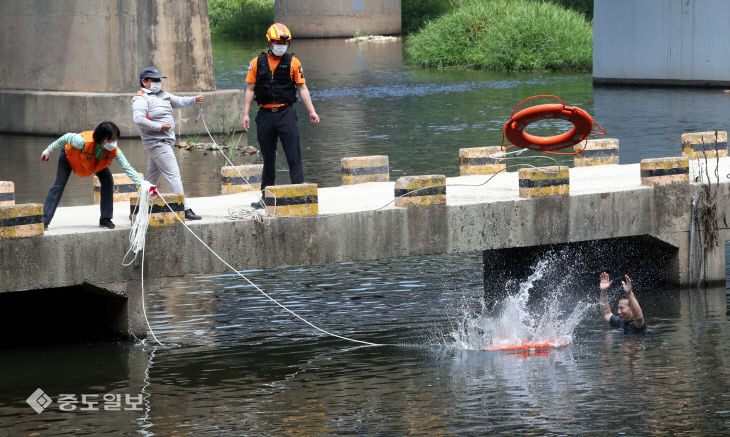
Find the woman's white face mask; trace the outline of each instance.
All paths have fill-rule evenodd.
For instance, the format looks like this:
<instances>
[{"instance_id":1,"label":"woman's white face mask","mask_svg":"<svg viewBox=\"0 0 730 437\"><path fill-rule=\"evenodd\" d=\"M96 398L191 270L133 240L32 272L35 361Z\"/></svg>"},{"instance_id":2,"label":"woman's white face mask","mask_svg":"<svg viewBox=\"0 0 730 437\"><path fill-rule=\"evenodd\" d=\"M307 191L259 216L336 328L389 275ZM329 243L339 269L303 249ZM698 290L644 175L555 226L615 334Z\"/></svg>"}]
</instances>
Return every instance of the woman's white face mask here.
<instances>
[{"instance_id":1,"label":"woman's white face mask","mask_svg":"<svg viewBox=\"0 0 730 437\"><path fill-rule=\"evenodd\" d=\"M288 46L287 44L272 44L272 54L275 56L279 57L286 53Z\"/></svg>"},{"instance_id":2,"label":"woman's white face mask","mask_svg":"<svg viewBox=\"0 0 730 437\"><path fill-rule=\"evenodd\" d=\"M108 151L113 151L117 146L117 141L112 141L114 142L105 142L102 147Z\"/></svg>"},{"instance_id":3,"label":"woman's white face mask","mask_svg":"<svg viewBox=\"0 0 730 437\"><path fill-rule=\"evenodd\" d=\"M161 81L156 81L158 82L151 82L149 88L150 91L154 93L158 93L161 89Z\"/></svg>"}]
</instances>

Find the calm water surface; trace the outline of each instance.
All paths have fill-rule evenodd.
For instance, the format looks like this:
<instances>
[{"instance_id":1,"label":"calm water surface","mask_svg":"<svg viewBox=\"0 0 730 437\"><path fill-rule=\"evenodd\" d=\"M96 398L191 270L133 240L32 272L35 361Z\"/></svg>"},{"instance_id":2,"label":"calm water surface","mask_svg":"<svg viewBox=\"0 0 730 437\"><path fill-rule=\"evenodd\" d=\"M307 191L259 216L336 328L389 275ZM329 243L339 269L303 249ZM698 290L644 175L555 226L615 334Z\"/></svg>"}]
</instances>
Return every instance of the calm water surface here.
<instances>
[{"instance_id":1,"label":"calm water surface","mask_svg":"<svg viewBox=\"0 0 730 437\"><path fill-rule=\"evenodd\" d=\"M20 347L0 351L0 435L239 435L325 434L548 435L647 435L651 434L720 435L730 434L730 338L727 290L637 289L651 331L646 338L627 338L609 329L599 315L596 288L536 280L527 312L536 317L555 312L550 329L570 328L570 346L548 352L510 353L481 350L486 337L479 330L499 321L484 310L481 253L463 254L245 272L257 285L314 323L339 334L388 346L362 347L319 334L275 306L232 275L187 277L147 296L150 323L165 347L136 343L105 343ZM533 94L554 94L589 111L621 145L621 162L679 154L681 132L727 129L728 94L715 90L593 88L589 74L500 74L480 72L426 72L403 67L400 42L360 44L328 40L295 42L293 49L302 60L321 124L310 126L302 106L298 104L306 179L324 186L339 184L339 159L350 155L389 154L392 176L432 173L458 174L458 148L499 144L503 124L517 102ZM55 165L39 163L38 155L53 138L0 135L0 179L15 180L18 202L41 202L55 177ZM242 88L248 62L262 47L219 40L213 42L218 87ZM217 194L220 155L178 152L188 195L195 196ZM143 394L141 411L59 411L58 395ZM64 199L66 205L91 203L90 181L72 177ZM41 414L34 413L24 401L39 386L55 401ZM120 143L133 165L142 172L146 162L140 143L131 138ZM573 279L571 265L556 257L533 270L549 270L552 276ZM547 121L533 131L543 135L565 126ZM280 161L280 181L289 182L284 161ZM248 142L255 144L255 129ZM581 318L570 319L577 309Z\"/></svg>"}]
</instances>

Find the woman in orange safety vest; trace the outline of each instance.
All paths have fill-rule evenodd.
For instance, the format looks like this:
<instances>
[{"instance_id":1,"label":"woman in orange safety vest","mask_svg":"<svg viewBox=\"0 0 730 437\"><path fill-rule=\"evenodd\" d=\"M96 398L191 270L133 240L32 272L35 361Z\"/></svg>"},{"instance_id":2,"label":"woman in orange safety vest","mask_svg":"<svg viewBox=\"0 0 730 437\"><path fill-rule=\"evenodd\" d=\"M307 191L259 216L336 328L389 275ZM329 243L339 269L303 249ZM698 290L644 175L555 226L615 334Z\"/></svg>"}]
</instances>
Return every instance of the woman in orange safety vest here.
<instances>
[{"instance_id":1,"label":"woman in orange safety vest","mask_svg":"<svg viewBox=\"0 0 730 437\"><path fill-rule=\"evenodd\" d=\"M101 187L100 205L101 215L98 226L114 230L115 226L111 219L113 215L113 192L114 184L113 177L109 168L113 160L117 161L138 187L142 182L142 178L130 165L122 152L117 146L117 141L120 135L120 131L117 125L110 121L106 121L99 124L94 131L85 131L78 134L74 133L67 133L55 141L44 150L41 157L42 162L48 161L51 152L63 146L58 163L57 177L46 198L44 205L44 228L47 229L54 215L61 198L69 177L72 171L81 177L85 177L96 174L100 181ZM150 194L157 195L156 185L150 188Z\"/></svg>"}]
</instances>

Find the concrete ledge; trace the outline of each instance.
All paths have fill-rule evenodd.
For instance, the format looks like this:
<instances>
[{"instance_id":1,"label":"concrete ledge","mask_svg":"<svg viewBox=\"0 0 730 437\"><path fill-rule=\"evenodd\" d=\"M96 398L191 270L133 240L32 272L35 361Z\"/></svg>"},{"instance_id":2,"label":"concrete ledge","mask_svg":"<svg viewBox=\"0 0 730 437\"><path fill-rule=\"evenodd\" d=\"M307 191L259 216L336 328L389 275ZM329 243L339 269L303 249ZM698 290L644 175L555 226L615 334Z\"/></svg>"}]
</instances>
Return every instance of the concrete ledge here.
<instances>
[{"instance_id":1,"label":"concrete ledge","mask_svg":"<svg viewBox=\"0 0 730 437\"><path fill-rule=\"evenodd\" d=\"M574 156L574 167L611 164L619 164L619 140L615 138L605 138L603 139L588 140L585 145L585 149L580 153ZM578 151L584 148L584 144L582 142L574 146L574 150Z\"/></svg>"},{"instance_id":2,"label":"concrete ledge","mask_svg":"<svg viewBox=\"0 0 730 437\"><path fill-rule=\"evenodd\" d=\"M0 181L0 206L9 206L15 204L14 189L14 183L11 181Z\"/></svg>"},{"instance_id":3,"label":"concrete ledge","mask_svg":"<svg viewBox=\"0 0 730 437\"><path fill-rule=\"evenodd\" d=\"M681 137L682 155L692 159L697 159L703 157L724 157L728 156L727 139L727 131L711 131L705 132L683 133Z\"/></svg>"},{"instance_id":4,"label":"concrete ledge","mask_svg":"<svg viewBox=\"0 0 730 437\"><path fill-rule=\"evenodd\" d=\"M0 90L0 111L3 115L0 119L0 132L8 133L41 134L59 136L69 132L80 132L86 130L92 130L101 122L107 120L112 121L118 125L123 137L135 137L139 135L138 129L132 120L131 107L132 93L96 93L74 92L9 90ZM204 95L206 101L203 106L206 122L211 131L216 132L232 125L239 126L243 108L243 90L227 89L199 93L170 91L181 96ZM195 106L175 110L176 135L206 134L202 122L196 121L199 109ZM219 119L225 120L225 126L217 126Z\"/></svg>"},{"instance_id":5,"label":"concrete ledge","mask_svg":"<svg viewBox=\"0 0 730 437\"><path fill-rule=\"evenodd\" d=\"M318 215L318 188L317 184L306 183L298 184L271 186L266 187L264 191L264 202L268 213L272 215L279 216L300 217Z\"/></svg>"},{"instance_id":6,"label":"concrete ledge","mask_svg":"<svg viewBox=\"0 0 730 437\"><path fill-rule=\"evenodd\" d=\"M137 186L126 173L119 173L115 174L112 174L114 186L113 189L113 202L117 202L129 200L132 195L138 193L138 188ZM93 192L94 204L99 204L101 196L101 183L97 175L93 175ZM137 173L143 180L145 176L141 173Z\"/></svg>"},{"instance_id":7,"label":"concrete ledge","mask_svg":"<svg viewBox=\"0 0 730 437\"><path fill-rule=\"evenodd\" d=\"M164 199L157 197L153 197L150 205L151 209L149 217L149 226L153 227L170 226L179 224L180 220L184 220L184 194L160 194ZM136 219L137 211L139 211L139 196L135 193L129 198L130 210L130 217L133 222Z\"/></svg>"},{"instance_id":8,"label":"concrete ledge","mask_svg":"<svg viewBox=\"0 0 730 437\"><path fill-rule=\"evenodd\" d=\"M249 191L260 190L261 181L263 168L263 164L249 164L251 165L231 166L227 166L221 167L221 194L231 194Z\"/></svg>"},{"instance_id":9,"label":"concrete ledge","mask_svg":"<svg viewBox=\"0 0 730 437\"><path fill-rule=\"evenodd\" d=\"M371 182L385 182L389 181L389 157L385 155L374 155L370 156L348 157L341 159L341 185L348 185Z\"/></svg>"},{"instance_id":10,"label":"concrete ledge","mask_svg":"<svg viewBox=\"0 0 730 437\"><path fill-rule=\"evenodd\" d=\"M321 0L276 0L275 5L275 21L285 24L291 31L294 38L318 38L351 37L357 33L363 34L386 35L396 35L401 33L401 0L363 0L343 1Z\"/></svg>"},{"instance_id":11,"label":"concrete ledge","mask_svg":"<svg viewBox=\"0 0 730 437\"><path fill-rule=\"evenodd\" d=\"M404 208L415 207L421 207L446 204L446 179L445 175L424 175L422 176L405 176L398 179L394 186L395 206Z\"/></svg>"},{"instance_id":12,"label":"concrete ledge","mask_svg":"<svg viewBox=\"0 0 730 437\"><path fill-rule=\"evenodd\" d=\"M16 205L0 206L0 240L7 239L11 239L24 238L43 235L44 231L43 218L43 204L22 204Z\"/></svg>"},{"instance_id":13,"label":"concrete ledge","mask_svg":"<svg viewBox=\"0 0 730 437\"><path fill-rule=\"evenodd\" d=\"M730 81L726 80L687 80L671 79L631 78L604 78L594 77L593 80L594 85L617 86L631 86L654 87L658 86L669 87L705 87L726 88L730 87Z\"/></svg>"},{"instance_id":14,"label":"concrete ledge","mask_svg":"<svg viewBox=\"0 0 730 437\"><path fill-rule=\"evenodd\" d=\"M500 146L492 146L488 147L463 148L459 150L460 166L460 176L468 175L491 174L506 170L506 165L505 154Z\"/></svg>"}]
</instances>

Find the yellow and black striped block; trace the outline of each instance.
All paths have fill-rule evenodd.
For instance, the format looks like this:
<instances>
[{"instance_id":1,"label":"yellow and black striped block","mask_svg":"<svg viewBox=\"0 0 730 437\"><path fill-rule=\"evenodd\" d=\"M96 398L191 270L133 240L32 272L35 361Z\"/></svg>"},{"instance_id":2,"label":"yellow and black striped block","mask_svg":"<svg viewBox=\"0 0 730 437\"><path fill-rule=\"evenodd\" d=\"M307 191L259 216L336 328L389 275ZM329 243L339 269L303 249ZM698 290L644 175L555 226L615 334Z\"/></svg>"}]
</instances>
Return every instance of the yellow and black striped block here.
<instances>
[{"instance_id":1,"label":"yellow and black striped block","mask_svg":"<svg viewBox=\"0 0 730 437\"><path fill-rule=\"evenodd\" d=\"M0 239L8 239L32 237L32 236L43 235L44 231L43 220L43 204L21 204L17 205L0 206Z\"/></svg>"},{"instance_id":2,"label":"yellow and black striped block","mask_svg":"<svg viewBox=\"0 0 730 437\"><path fill-rule=\"evenodd\" d=\"M640 166L641 184L648 186L660 186L664 185L689 183L689 158L685 157L670 157L668 158L645 159L640 162Z\"/></svg>"},{"instance_id":3,"label":"yellow and black striped block","mask_svg":"<svg viewBox=\"0 0 730 437\"><path fill-rule=\"evenodd\" d=\"M304 184L298 184L269 186L264 189L264 202L268 213L272 215L283 216L309 216L318 214L318 185L306 183Z\"/></svg>"},{"instance_id":4,"label":"yellow and black striped block","mask_svg":"<svg viewBox=\"0 0 730 437\"><path fill-rule=\"evenodd\" d=\"M342 185L347 185L370 182L385 182L389 181L389 158L385 155L372 155L374 156L350 157L341 159L341 181Z\"/></svg>"},{"instance_id":5,"label":"yellow and black striped block","mask_svg":"<svg viewBox=\"0 0 730 437\"><path fill-rule=\"evenodd\" d=\"M0 206L9 206L15 204L14 189L14 183L11 181L0 181Z\"/></svg>"},{"instance_id":6,"label":"yellow and black striped block","mask_svg":"<svg viewBox=\"0 0 730 437\"><path fill-rule=\"evenodd\" d=\"M696 159L702 157L724 157L728 156L727 139L727 131L713 131L711 132L706 132L686 133L682 134L681 138L682 156L692 159Z\"/></svg>"},{"instance_id":7,"label":"yellow and black striped block","mask_svg":"<svg viewBox=\"0 0 730 437\"><path fill-rule=\"evenodd\" d=\"M120 173L116 174L113 174L114 186L113 193L113 201L117 202L129 200L132 195L138 193L138 188L137 186L126 173ZM93 189L94 203L96 204L100 203L101 189L101 185L98 177L94 174L93 181ZM143 174L138 173L141 178L144 178Z\"/></svg>"},{"instance_id":8,"label":"yellow and black striped block","mask_svg":"<svg viewBox=\"0 0 730 437\"><path fill-rule=\"evenodd\" d=\"M151 208L149 222L149 226L168 226L173 225L179 222L175 215L184 221L184 194L162 194L169 207L158 197L152 197L150 206ZM130 211L131 221L134 222L138 210L139 198L137 194L130 196Z\"/></svg>"},{"instance_id":9,"label":"yellow and black striped block","mask_svg":"<svg viewBox=\"0 0 730 437\"><path fill-rule=\"evenodd\" d=\"M445 175L424 175L422 176L405 176L396 180L394 193L396 207L415 207L437 205L446 205L446 179Z\"/></svg>"},{"instance_id":10,"label":"yellow and black striped block","mask_svg":"<svg viewBox=\"0 0 730 437\"><path fill-rule=\"evenodd\" d=\"M569 169L565 166L548 166L550 167L528 168L520 169L518 173L519 181L519 196L523 198L543 197L561 195L569 195Z\"/></svg>"},{"instance_id":11,"label":"yellow and black striped block","mask_svg":"<svg viewBox=\"0 0 730 437\"><path fill-rule=\"evenodd\" d=\"M587 144L582 152L574 156L574 167L610 164L619 164L619 140L614 138L588 140ZM584 143L581 142L573 147L577 151L583 149Z\"/></svg>"},{"instance_id":12,"label":"yellow and black striped block","mask_svg":"<svg viewBox=\"0 0 730 437\"><path fill-rule=\"evenodd\" d=\"M221 168L221 194L231 194L243 192L259 190L261 185L263 166L262 164L251 164L253 165L229 166L225 166Z\"/></svg>"},{"instance_id":13,"label":"yellow and black striped block","mask_svg":"<svg viewBox=\"0 0 730 437\"><path fill-rule=\"evenodd\" d=\"M505 159L505 152L498 146L489 147L463 148L459 150L460 166L460 176L471 175L495 174L506 169Z\"/></svg>"}]
</instances>

